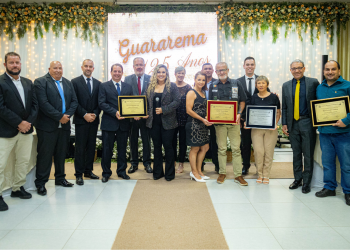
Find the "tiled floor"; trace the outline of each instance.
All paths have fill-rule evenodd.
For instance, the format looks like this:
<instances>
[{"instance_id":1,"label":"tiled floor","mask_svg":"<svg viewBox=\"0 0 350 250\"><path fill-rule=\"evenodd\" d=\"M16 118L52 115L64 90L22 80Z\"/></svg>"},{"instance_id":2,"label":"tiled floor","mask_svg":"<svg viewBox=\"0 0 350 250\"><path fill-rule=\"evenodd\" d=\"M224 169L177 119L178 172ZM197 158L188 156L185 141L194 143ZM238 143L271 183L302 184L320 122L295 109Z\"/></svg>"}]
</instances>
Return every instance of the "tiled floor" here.
<instances>
[{"instance_id":1,"label":"tiled floor","mask_svg":"<svg viewBox=\"0 0 350 250\"><path fill-rule=\"evenodd\" d=\"M292 180L288 179L272 179L270 185L256 184L254 180L250 178L248 187L242 187L230 180L226 180L224 184L218 185L214 179L207 182L209 192L228 244L231 249L350 249L350 207L345 204L343 195L339 190L337 196L323 199L315 197L316 188L306 195L301 193L301 189L289 191L288 187ZM110 249L114 241L136 181L111 180L105 184L100 181L85 181L85 185L72 188L55 187L52 180L46 185L49 194L45 197L39 196L33 191L33 198L29 200L23 200L5 197L10 209L0 213L0 249Z\"/></svg>"},{"instance_id":2,"label":"tiled floor","mask_svg":"<svg viewBox=\"0 0 350 250\"><path fill-rule=\"evenodd\" d=\"M233 180L226 180L224 184L218 185L214 179L207 182L207 186L226 239L230 249L350 249L350 207L345 204L344 196L340 190L337 190L337 196L324 198L323 199L315 197L315 192L320 190L312 189L312 193L306 194L301 194L301 188L294 190L289 190L288 187L293 180L287 179L274 179L270 180L270 185L256 184L255 179L248 179L249 186L243 187L233 182Z\"/></svg>"}]
</instances>

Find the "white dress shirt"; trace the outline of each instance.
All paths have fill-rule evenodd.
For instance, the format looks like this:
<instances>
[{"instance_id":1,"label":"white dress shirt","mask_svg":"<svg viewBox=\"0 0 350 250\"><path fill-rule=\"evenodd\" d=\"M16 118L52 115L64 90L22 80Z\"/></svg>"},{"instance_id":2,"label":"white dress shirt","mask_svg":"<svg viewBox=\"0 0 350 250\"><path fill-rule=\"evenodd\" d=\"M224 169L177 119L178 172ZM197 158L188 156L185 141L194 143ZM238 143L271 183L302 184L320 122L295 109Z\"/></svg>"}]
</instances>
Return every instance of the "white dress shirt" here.
<instances>
[{"instance_id":1,"label":"white dress shirt","mask_svg":"<svg viewBox=\"0 0 350 250\"><path fill-rule=\"evenodd\" d=\"M84 78L87 85L87 78L90 78L91 92L92 94L93 90L93 80L92 76L90 77L86 77L84 74L82 75Z\"/></svg>"},{"instance_id":2,"label":"white dress shirt","mask_svg":"<svg viewBox=\"0 0 350 250\"><path fill-rule=\"evenodd\" d=\"M24 108L26 107L25 102L25 97L24 90L23 86L21 82L20 75L19 78L17 80L12 77L6 72L6 73L10 78L14 84L18 91L22 100L24 107Z\"/></svg>"},{"instance_id":3,"label":"white dress shirt","mask_svg":"<svg viewBox=\"0 0 350 250\"><path fill-rule=\"evenodd\" d=\"M253 95L256 87L255 86L255 75L254 75L251 77L249 77L245 75L246 84L247 88L251 94L252 95ZM250 90L249 89L249 78L253 78L251 80L251 84L252 86Z\"/></svg>"},{"instance_id":4,"label":"white dress shirt","mask_svg":"<svg viewBox=\"0 0 350 250\"><path fill-rule=\"evenodd\" d=\"M116 82L112 79L112 81L117 91L117 84L116 86L117 82ZM121 81L121 80L117 83L119 83L120 91L122 90Z\"/></svg>"}]
</instances>

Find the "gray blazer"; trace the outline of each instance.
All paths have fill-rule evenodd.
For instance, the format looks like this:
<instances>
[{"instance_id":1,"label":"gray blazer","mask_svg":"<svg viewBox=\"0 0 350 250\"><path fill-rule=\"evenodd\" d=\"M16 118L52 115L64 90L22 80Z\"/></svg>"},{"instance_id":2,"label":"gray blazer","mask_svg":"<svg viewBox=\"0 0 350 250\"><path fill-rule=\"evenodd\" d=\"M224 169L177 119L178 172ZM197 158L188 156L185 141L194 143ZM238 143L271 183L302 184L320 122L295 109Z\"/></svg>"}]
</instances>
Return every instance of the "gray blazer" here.
<instances>
[{"instance_id":1,"label":"gray blazer","mask_svg":"<svg viewBox=\"0 0 350 250\"><path fill-rule=\"evenodd\" d=\"M139 95L138 88L137 78L135 74L133 74L126 77L125 78L124 82L127 83L132 86L133 91L133 95ZM146 74L144 74L144 80L141 92L141 95L146 95L146 94L149 84L151 76Z\"/></svg>"},{"instance_id":2,"label":"gray blazer","mask_svg":"<svg viewBox=\"0 0 350 250\"><path fill-rule=\"evenodd\" d=\"M165 130L173 129L177 127L178 127L177 119L176 114L176 110L180 104L181 100L181 96L179 91L175 83L171 83L170 92L167 91L166 85L162 94L161 103L162 112L161 117L162 121L162 125ZM150 95L147 95L148 105L148 113L149 117L146 121L146 125L148 128L152 128L153 118L153 99L155 94L153 90L152 92L151 90Z\"/></svg>"},{"instance_id":3,"label":"gray blazer","mask_svg":"<svg viewBox=\"0 0 350 250\"><path fill-rule=\"evenodd\" d=\"M292 80L288 80L290 81L285 82L282 87L282 125L287 125L288 127L288 131L291 132L293 128L294 112L294 102L293 97ZM318 87L319 83L317 79L315 78L305 77L306 91L307 104L308 106L308 111L311 118L311 110L310 101L318 99L316 97L316 88Z\"/></svg>"}]
</instances>

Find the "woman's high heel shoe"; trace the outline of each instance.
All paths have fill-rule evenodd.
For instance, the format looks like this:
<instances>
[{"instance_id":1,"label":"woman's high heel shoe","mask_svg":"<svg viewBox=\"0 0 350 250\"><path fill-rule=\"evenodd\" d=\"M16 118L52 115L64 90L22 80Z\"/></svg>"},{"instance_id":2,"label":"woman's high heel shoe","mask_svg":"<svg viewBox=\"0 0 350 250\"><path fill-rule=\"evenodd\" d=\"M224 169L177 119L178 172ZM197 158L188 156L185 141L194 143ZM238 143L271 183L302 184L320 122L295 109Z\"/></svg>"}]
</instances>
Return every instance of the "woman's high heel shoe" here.
<instances>
[{"instance_id":1,"label":"woman's high heel shoe","mask_svg":"<svg viewBox=\"0 0 350 250\"><path fill-rule=\"evenodd\" d=\"M198 179L192 174L194 173L190 172L191 181L193 179L197 182L207 182L205 180L201 178L202 179Z\"/></svg>"},{"instance_id":2,"label":"woman's high heel shoe","mask_svg":"<svg viewBox=\"0 0 350 250\"><path fill-rule=\"evenodd\" d=\"M211 178L207 176L201 176L201 178L205 180L209 180Z\"/></svg>"}]
</instances>

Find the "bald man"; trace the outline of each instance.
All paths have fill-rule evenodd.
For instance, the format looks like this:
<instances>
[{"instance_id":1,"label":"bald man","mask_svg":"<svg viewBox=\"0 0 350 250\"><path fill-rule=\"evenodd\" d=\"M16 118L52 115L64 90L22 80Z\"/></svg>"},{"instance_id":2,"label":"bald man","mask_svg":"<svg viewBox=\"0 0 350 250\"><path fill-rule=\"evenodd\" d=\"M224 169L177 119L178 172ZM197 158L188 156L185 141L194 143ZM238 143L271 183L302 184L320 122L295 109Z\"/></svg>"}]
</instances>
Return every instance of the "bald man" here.
<instances>
[{"instance_id":1,"label":"bald man","mask_svg":"<svg viewBox=\"0 0 350 250\"><path fill-rule=\"evenodd\" d=\"M72 83L62 76L63 72L62 64L58 61L51 62L48 74L35 80L34 84L39 106L39 113L35 125L38 138L36 173L36 178L35 182L38 194L43 196L47 193L45 185L49 178L52 164L52 157L54 157L55 173L55 184L65 187L70 187L74 186L65 179L65 169L64 171L65 158L70 136L70 119L76 110L78 103Z\"/></svg>"}]
</instances>

